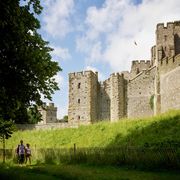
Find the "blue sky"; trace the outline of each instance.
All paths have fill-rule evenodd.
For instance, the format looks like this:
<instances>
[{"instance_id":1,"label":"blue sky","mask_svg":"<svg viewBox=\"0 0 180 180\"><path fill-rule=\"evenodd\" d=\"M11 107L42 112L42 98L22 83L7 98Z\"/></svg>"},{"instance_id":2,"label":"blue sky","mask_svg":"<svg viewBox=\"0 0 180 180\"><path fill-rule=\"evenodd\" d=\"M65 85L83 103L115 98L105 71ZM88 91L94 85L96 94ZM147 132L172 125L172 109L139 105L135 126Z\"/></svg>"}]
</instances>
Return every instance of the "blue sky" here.
<instances>
[{"instance_id":1,"label":"blue sky","mask_svg":"<svg viewBox=\"0 0 180 180\"><path fill-rule=\"evenodd\" d=\"M40 35L41 34L45 40L49 41L50 46L54 48L52 55L53 60L57 61L63 70L55 77L60 87L60 91L57 91L53 96L53 101L58 108L58 118L60 118L67 114L68 108L68 73L92 69L91 70L99 72L99 80L105 80L113 72L120 72L126 70L130 70L131 61L134 60L150 59L150 49L155 43L155 32L156 24L159 23L180 20L180 0L97 0L46 0L41 2L44 9L39 18L41 23ZM134 43L136 40L137 46Z\"/></svg>"}]
</instances>

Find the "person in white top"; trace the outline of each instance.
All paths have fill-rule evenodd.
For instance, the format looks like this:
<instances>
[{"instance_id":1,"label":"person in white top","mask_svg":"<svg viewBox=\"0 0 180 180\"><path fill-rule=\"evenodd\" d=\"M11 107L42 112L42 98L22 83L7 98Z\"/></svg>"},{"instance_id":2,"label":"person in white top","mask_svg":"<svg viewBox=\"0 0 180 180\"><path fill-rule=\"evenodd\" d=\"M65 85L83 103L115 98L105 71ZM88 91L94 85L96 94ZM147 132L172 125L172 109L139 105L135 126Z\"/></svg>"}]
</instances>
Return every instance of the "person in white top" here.
<instances>
[{"instance_id":1,"label":"person in white top","mask_svg":"<svg viewBox=\"0 0 180 180\"><path fill-rule=\"evenodd\" d=\"M19 149L18 148L19 159L19 163L22 164L24 163L25 157L25 146L23 144L23 139L22 141L21 139L20 144L18 147Z\"/></svg>"},{"instance_id":2,"label":"person in white top","mask_svg":"<svg viewBox=\"0 0 180 180\"><path fill-rule=\"evenodd\" d=\"M31 164L31 153L30 144L26 144L26 149L25 147L26 151L26 164L29 159L29 164Z\"/></svg>"}]
</instances>

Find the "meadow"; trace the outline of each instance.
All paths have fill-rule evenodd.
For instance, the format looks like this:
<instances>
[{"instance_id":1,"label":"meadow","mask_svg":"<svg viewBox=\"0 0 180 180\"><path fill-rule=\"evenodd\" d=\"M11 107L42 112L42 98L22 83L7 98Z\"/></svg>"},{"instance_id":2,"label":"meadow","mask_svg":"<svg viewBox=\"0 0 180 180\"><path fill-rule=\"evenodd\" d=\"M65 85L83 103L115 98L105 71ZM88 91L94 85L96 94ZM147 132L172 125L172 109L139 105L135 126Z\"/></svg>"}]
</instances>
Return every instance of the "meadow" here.
<instances>
[{"instance_id":1,"label":"meadow","mask_svg":"<svg viewBox=\"0 0 180 180\"><path fill-rule=\"evenodd\" d=\"M124 172L123 167L133 168L135 170L134 175L137 169L146 170L166 170L170 171L174 170L176 171L180 169L180 111L170 111L168 112L154 117L137 119L124 119L114 123L106 122L101 122L86 126L81 126L76 129L71 128L67 129L38 130L24 131L16 131L11 138L6 141L6 161L14 172L22 171L26 172L27 171L31 173L31 167L35 173L38 168L43 169L42 171L49 167L49 173L59 177L58 173L54 172L51 168L52 167L56 169L56 167L65 170L62 168L77 168L78 173L73 174L74 178L79 173L82 174L86 171L94 174L95 169L91 169L95 166L98 172L103 175L101 167L107 168L107 172L111 170L111 168L115 168L111 174L118 168L122 168L119 171L121 177L121 171ZM20 169L16 165L16 161L15 150L18 144L21 139L23 139L25 143L31 143L33 166ZM133 170L126 170L126 173L130 175ZM152 178L155 179L164 179L158 176L158 178ZM90 178L88 179L95 179L94 175ZM6 174L6 168L2 174ZM154 172L155 177L158 172ZM179 174L175 173L175 174L179 178ZM105 180L107 176L102 176ZM125 175L123 179L128 179ZM87 169L82 170L85 166ZM137 178L129 178L133 180Z\"/></svg>"},{"instance_id":2,"label":"meadow","mask_svg":"<svg viewBox=\"0 0 180 180\"><path fill-rule=\"evenodd\" d=\"M19 131L15 132L11 138L6 141L6 148L11 149L15 149L20 140L23 139L25 143L30 143L32 148L72 148L75 143L77 147L82 148L105 147L130 146L141 147L145 147L149 146L154 147L180 147L180 111L169 111L169 112L153 117L148 118L132 119L122 119L117 122L112 123L108 122L101 122L86 126L80 126L78 129L74 128L46 130L35 130Z\"/></svg>"},{"instance_id":3,"label":"meadow","mask_svg":"<svg viewBox=\"0 0 180 180\"><path fill-rule=\"evenodd\" d=\"M69 179L78 180L170 180L168 179L179 180L180 178L180 173L176 171L166 172L168 171L144 171L126 168L127 167L121 168L106 166L101 166L77 165L66 165L62 164L60 165L38 165L22 167L14 166L0 166L0 179L3 180L11 179L16 180L28 180L37 179L42 180L40 179L47 180L71 180Z\"/></svg>"}]
</instances>

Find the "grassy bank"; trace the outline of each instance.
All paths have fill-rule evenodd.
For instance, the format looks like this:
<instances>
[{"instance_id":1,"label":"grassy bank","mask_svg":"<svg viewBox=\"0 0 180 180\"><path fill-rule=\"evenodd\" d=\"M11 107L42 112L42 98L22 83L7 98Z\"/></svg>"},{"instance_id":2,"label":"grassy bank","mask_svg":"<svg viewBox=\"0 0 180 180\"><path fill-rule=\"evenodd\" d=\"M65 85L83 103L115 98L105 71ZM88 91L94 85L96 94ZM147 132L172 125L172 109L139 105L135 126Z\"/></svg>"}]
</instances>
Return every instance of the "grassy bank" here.
<instances>
[{"instance_id":1,"label":"grassy bank","mask_svg":"<svg viewBox=\"0 0 180 180\"><path fill-rule=\"evenodd\" d=\"M6 156L7 160L12 160L14 155L14 150L20 139L23 139L25 143L30 143L31 145L33 157L32 158L34 164L40 163L53 164L58 164L62 163L69 164L73 164L82 163L98 165L109 165L118 166L127 165L132 167L136 167L144 169L180 169L180 111L170 111L166 113L155 117L144 119L132 119L130 120L126 119L113 123L103 122L87 126L82 126L77 129L36 130L30 131L18 131L14 133L12 138L7 141L6 147L10 149Z\"/></svg>"},{"instance_id":2,"label":"grassy bank","mask_svg":"<svg viewBox=\"0 0 180 180\"><path fill-rule=\"evenodd\" d=\"M54 148L73 147L74 142L77 147L103 147L124 146L124 145L140 147L149 146L162 146L166 147L173 146L180 146L180 111L170 111L166 113L155 117L143 119L124 119L119 121L115 123L106 122L102 122L87 126L82 126L77 129L70 129L42 130L22 131L18 131L14 133L12 137L6 143L6 147L14 149L22 138L25 143L30 143L31 147L42 148Z\"/></svg>"}]
</instances>

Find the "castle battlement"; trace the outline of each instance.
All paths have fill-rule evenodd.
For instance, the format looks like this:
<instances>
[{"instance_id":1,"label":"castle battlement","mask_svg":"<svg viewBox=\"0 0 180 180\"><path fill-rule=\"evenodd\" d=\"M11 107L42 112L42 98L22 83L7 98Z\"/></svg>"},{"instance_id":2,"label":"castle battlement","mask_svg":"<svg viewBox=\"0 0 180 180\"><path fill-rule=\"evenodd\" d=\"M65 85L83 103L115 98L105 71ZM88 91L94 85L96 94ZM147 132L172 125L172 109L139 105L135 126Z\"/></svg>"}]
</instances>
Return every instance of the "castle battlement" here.
<instances>
[{"instance_id":1,"label":"castle battlement","mask_svg":"<svg viewBox=\"0 0 180 180\"><path fill-rule=\"evenodd\" d=\"M142 70L146 70L146 69L150 68L151 64L151 61L149 60L139 60L141 61L137 60L133 60L132 62L131 69L130 74L131 72L131 78L135 77L135 76L141 72Z\"/></svg>"},{"instance_id":2,"label":"castle battlement","mask_svg":"<svg viewBox=\"0 0 180 180\"><path fill-rule=\"evenodd\" d=\"M124 74L117 72L113 73L109 76L112 77L124 77Z\"/></svg>"},{"instance_id":3,"label":"castle battlement","mask_svg":"<svg viewBox=\"0 0 180 180\"><path fill-rule=\"evenodd\" d=\"M139 64L137 65L146 64L150 64L150 60L133 60L132 63L132 65L136 65Z\"/></svg>"},{"instance_id":4,"label":"castle battlement","mask_svg":"<svg viewBox=\"0 0 180 180\"><path fill-rule=\"evenodd\" d=\"M158 23L157 25L157 29L166 29L173 28L174 22L167 22L166 26L164 23Z\"/></svg>"},{"instance_id":5,"label":"castle battlement","mask_svg":"<svg viewBox=\"0 0 180 180\"><path fill-rule=\"evenodd\" d=\"M93 71L90 70L78 72L69 73L69 76L70 78L79 77L90 75L98 76L98 72L96 72L94 73Z\"/></svg>"},{"instance_id":6,"label":"castle battlement","mask_svg":"<svg viewBox=\"0 0 180 180\"><path fill-rule=\"evenodd\" d=\"M50 102L48 105L44 102L42 107L39 107L38 109L42 116L42 121L41 121L37 124L41 124L54 123L57 121L57 107L54 106L54 103Z\"/></svg>"},{"instance_id":7,"label":"castle battlement","mask_svg":"<svg viewBox=\"0 0 180 180\"><path fill-rule=\"evenodd\" d=\"M78 72L69 74L69 98L68 121L71 122L81 124L87 124L102 120L116 121L124 117L137 117L152 116L159 113L164 112L170 109L180 109L180 31L180 21L175 21L165 24L163 23L157 24L156 35L156 44L151 49L151 60L133 60L131 66L130 72L126 71L112 73L109 78L102 82L98 82L98 74L91 71ZM152 98L154 99L152 103Z\"/></svg>"},{"instance_id":8,"label":"castle battlement","mask_svg":"<svg viewBox=\"0 0 180 180\"><path fill-rule=\"evenodd\" d=\"M157 27L157 30L162 30L162 29L166 30L167 29L171 29L175 27L173 26L180 26L180 21L175 21L173 22L167 22L166 24L162 23L158 23L156 27Z\"/></svg>"},{"instance_id":9,"label":"castle battlement","mask_svg":"<svg viewBox=\"0 0 180 180\"><path fill-rule=\"evenodd\" d=\"M180 54L178 54L178 55L170 57L167 57L163 58L160 62L159 60L159 64L158 66L161 72L162 73L166 73L172 70L173 69L174 69L180 66Z\"/></svg>"}]
</instances>

